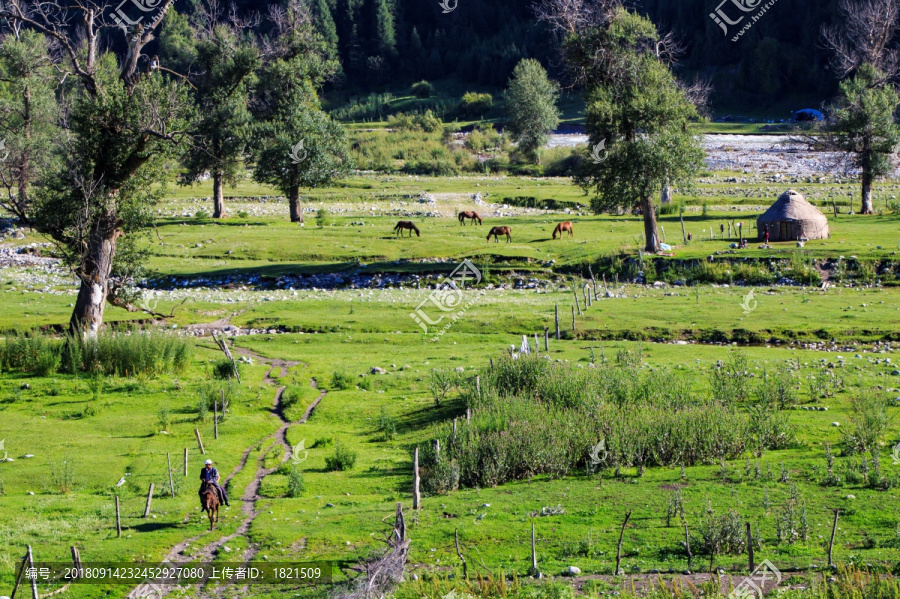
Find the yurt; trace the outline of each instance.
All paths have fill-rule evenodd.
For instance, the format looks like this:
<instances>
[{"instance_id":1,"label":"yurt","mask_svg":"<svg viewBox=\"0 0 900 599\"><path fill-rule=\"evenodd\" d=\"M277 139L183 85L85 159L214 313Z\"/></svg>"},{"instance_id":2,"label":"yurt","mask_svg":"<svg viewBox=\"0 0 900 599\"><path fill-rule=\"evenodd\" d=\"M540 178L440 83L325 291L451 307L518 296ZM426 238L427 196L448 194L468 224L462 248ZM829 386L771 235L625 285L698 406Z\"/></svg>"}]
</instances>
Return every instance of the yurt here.
<instances>
[{"instance_id":1,"label":"yurt","mask_svg":"<svg viewBox=\"0 0 900 599\"><path fill-rule=\"evenodd\" d=\"M794 190L788 190L782 194L774 204L756 220L759 238L764 240L764 233L769 231L769 241L784 241L822 239L829 237L829 228L826 216L806 200L803 195Z\"/></svg>"}]
</instances>

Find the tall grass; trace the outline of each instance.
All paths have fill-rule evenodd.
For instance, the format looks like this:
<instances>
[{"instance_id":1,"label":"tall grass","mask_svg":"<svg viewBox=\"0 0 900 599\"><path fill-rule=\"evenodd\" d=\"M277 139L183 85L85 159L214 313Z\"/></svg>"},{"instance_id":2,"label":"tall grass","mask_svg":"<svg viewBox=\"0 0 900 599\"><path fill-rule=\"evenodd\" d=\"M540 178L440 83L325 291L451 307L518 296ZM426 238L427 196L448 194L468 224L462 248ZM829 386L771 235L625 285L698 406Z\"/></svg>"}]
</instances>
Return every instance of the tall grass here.
<instances>
[{"instance_id":1,"label":"tall grass","mask_svg":"<svg viewBox=\"0 0 900 599\"><path fill-rule=\"evenodd\" d=\"M0 345L0 366L5 370L17 370L41 376L48 376L58 371L69 373L84 372L118 376L153 375L183 371L189 363L191 352L191 345L185 340L164 332L149 332L133 329L125 332L103 332L95 338L69 337L62 338L36 333L6 337Z\"/></svg>"},{"instance_id":2,"label":"tall grass","mask_svg":"<svg viewBox=\"0 0 900 599\"><path fill-rule=\"evenodd\" d=\"M466 404L475 411L473 418L458 425L455 437L449 425L441 431L441 445L447 449L437 456L427 447L422 456L427 475L446 480L428 482L431 488L450 490L457 484L465 486L490 486L539 475L562 476L580 468L637 468L639 475L646 466L711 463L740 456L752 439L749 419L737 404L697 394L688 381L656 372L644 373L631 355L593 368L577 368L531 355L514 360L505 357L495 361L494 368L482 374L480 392L470 383L462 394Z\"/></svg>"}]
</instances>

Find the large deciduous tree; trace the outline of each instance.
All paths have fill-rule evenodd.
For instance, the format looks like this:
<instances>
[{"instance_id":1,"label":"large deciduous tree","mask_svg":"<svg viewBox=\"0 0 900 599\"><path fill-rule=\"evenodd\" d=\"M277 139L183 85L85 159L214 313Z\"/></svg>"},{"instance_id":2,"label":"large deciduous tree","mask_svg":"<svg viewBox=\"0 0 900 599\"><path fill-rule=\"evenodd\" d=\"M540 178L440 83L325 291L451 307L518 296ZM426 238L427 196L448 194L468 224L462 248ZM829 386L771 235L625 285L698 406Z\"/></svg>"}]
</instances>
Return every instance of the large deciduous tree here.
<instances>
[{"instance_id":1,"label":"large deciduous tree","mask_svg":"<svg viewBox=\"0 0 900 599\"><path fill-rule=\"evenodd\" d=\"M26 215L27 223L53 240L81 283L69 327L94 336L103 324L105 306L108 301L134 311L125 288L142 264L136 237L152 223L151 207L160 194L165 179L162 161L174 154L178 142L184 135L191 117L191 103L184 84L138 66L150 63L142 53L173 0L164 0L154 12L124 16L134 24L124 31L126 54L120 57L99 51L103 30L115 31L110 19L116 5L84 0L63 3L8 0L0 6L0 18L44 35L59 47L71 79L62 116L66 131L59 144L63 157L60 166L44 174L37 183L31 207ZM123 24L123 15L117 14L117 22Z\"/></svg>"},{"instance_id":2,"label":"large deciduous tree","mask_svg":"<svg viewBox=\"0 0 900 599\"><path fill-rule=\"evenodd\" d=\"M259 53L254 43L242 34L243 23L222 19L216 1L211 1L201 10L196 29L197 41L195 49L197 74L191 78L195 86L195 98L199 114L191 130L192 143L187 147L182 160L184 169L179 178L181 184L193 184L209 173L213 183L213 218L225 217L224 184L234 185L243 167L243 160L252 120L248 105L255 72L259 65Z\"/></svg>"},{"instance_id":3,"label":"large deciduous tree","mask_svg":"<svg viewBox=\"0 0 900 599\"><path fill-rule=\"evenodd\" d=\"M861 214L874 214L874 204L872 192L873 181L892 172L891 158L900 144L900 128L895 121L894 115L900 102L895 86L884 83L884 75L869 64L863 64L853 77L841 82L839 94L832 108L829 138L834 146L844 152L849 162L860 170L861 196Z\"/></svg>"},{"instance_id":4,"label":"large deciduous tree","mask_svg":"<svg viewBox=\"0 0 900 599\"><path fill-rule=\"evenodd\" d=\"M291 222L303 222L300 189L324 185L347 172L350 162L346 133L342 126L321 110L317 90L335 70L336 65L328 57L327 47L311 25L308 15L299 2L291 2L284 10L272 10L271 16L277 31L277 46L269 49L267 60L261 71L253 107L258 120L252 145L255 165L253 175L256 182L272 184L288 197Z\"/></svg>"},{"instance_id":5,"label":"large deciduous tree","mask_svg":"<svg viewBox=\"0 0 900 599\"><path fill-rule=\"evenodd\" d=\"M529 159L540 163L540 149L546 142L550 134L559 124L559 111L556 105L558 94L558 84L547 77L547 73L538 61L533 59L522 59L513 71L506 94L506 103L509 120L508 126L523 155Z\"/></svg>"},{"instance_id":6,"label":"large deciduous tree","mask_svg":"<svg viewBox=\"0 0 900 599\"><path fill-rule=\"evenodd\" d=\"M678 82L670 68L675 52L671 38L660 34L650 21L622 7L615 1L593 2L586 0L547 0L539 14L563 36L562 46L570 74L583 87L586 106L586 126L592 151L576 181L588 193L593 193L591 204L594 211L601 212L637 209L643 214L646 252L660 251L660 242L653 197L665 185L690 185L703 163L703 151L699 139L690 133L687 125L699 116L693 97L696 93Z\"/></svg>"},{"instance_id":7,"label":"large deciduous tree","mask_svg":"<svg viewBox=\"0 0 900 599\"><path fill-rule=\"evenodd\" d=\"M827 146L843 152L847 163L859 169L861 189L861 214L874 214L872 188L875 180L891 172L891 158L900 143L900 130L895 123L894 116L899 103L896 85L900 79L900 52L894 43L900 26L900 0L842 0L839 5L842 26L822 29L823 39L832 52L832 67L843 80L833 107L826 140Z\"/></svg>"}]
</instances>

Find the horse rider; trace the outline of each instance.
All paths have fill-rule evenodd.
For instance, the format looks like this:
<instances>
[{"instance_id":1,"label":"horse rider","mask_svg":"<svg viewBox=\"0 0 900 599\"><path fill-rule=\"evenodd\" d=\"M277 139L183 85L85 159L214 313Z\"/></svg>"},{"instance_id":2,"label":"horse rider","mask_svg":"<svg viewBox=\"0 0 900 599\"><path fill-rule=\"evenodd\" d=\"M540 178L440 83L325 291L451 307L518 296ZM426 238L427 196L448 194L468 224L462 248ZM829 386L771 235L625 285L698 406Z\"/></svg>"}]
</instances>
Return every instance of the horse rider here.
<instances>
[{"instance_id":1,"label":"horse rider","mask_svg":"<svg viewBox=\"0 0 900 599\"><path fill-rule=\"evenodd\" d=\"M215 487L218 493L220 502L227 506L229 506L227 495L224 488L219 484L220 476L212 461L208 459L205 462L205 467L201 470L200 475L201 484L202 482L209 482ZM203 506L202 485L201 485L200 497L201 499L201 506Z\"/></svg>"}]
</instances>

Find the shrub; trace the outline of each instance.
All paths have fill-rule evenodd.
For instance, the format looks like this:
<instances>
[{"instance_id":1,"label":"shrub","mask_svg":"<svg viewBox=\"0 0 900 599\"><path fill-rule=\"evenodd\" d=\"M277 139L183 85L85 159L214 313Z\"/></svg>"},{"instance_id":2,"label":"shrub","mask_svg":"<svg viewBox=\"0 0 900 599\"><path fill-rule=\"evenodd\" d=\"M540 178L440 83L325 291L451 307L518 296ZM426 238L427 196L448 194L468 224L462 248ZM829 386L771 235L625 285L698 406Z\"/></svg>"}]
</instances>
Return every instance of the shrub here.
<instances>
[{"instance_id":1,"label":"shrub","mask_svg":"<svg viewBox=\"0 0 900 599\"><path fill-rule=\"evenodd\" d=\"M312 448L319 448L331 446L335 443L332 437L323 437L321 438L317 438L311 447Z\"/></svg>"},{"instance_id":2,"label":"shrub","mask_svg":"<svg viewBox=\"0 0 900 599\"><path fill-rule=\"evenodd\" d=\"M250 217L248 216L250 216L248 212L244 210L238 210L236 214L238 218L245 219Z\"/></svg>"},{"instance_id":3,"label":"shrub","mask_svg":"<svg viewBox=\"0 0 900 599\"><path fill-rule=\"evenodd\" d=\"M490 93L465 92L457 108L459 115L465 118L471 118L483 116L493 107L493 99Z\"/></svg>"},{"instance_id":4,"label":"shrub","mask_svg":"<svg viewBox=\"0 0 900 599\"><path fill-rule=\"evenodd\" d=\"M195 218L200 219L205 219L209 218L209 213L202 209L197 211L194 215Z\"/></svg>"},{"instance_id":5,"label":"shrub","mask_svg":"<svg viewBox=\"0 0 900 599\"><path fill-rule=\"evenodd\" d=\"M433 114L432 111L428 110L423 113L419 114L399 113L391 117L388 121L388 127L392 129L401 130L419 130L429 133L433 133L443 129L443 122Z\"/></svg>"},{"instance_id":6,"label":"shrub","mask_svg":"<svg viewBox=\"0 0 900 599\"><path fill-rule=\"evenodd\" d=\"M212 370L212 375L215 379L222 380L228 380L234 378L234 369L236 365L240 373L241 367L240 363L232 363L232 361L227 358L223 358L213 363Z\"/></svg>"},{"instance_id":7,"label":"shrub","mask_svg":"<svg viewBox=\"0 0 900 599\"><path fill-rule=\"evenodd\" d=\"M432 395L435 407L441 407L444 401L453 388L458 385L459 378L456 372L451 370L436 369L432 369L429 384L429 389Z\"/></svg>"},{"instance_id":8,"label":"shrub","mask_svg":"<svg viewBox=\"0 0 900 599\"><path fill-rule=\"evenodd\" d=\"M323 227L328 226L329 222L328 212L324 208L317 210L316 217L315 221L318 226Z\"/></svg>"},{"instance_id":9,"label":"shrub","mask_svg":"<svg viewBox=\"0 0 900 599\"><path fill-rule=\"evenodd\" d=\"M878 443L894 419L888 415L889 400L886 396L868 392L858 397L851 399L851 409L849 433L844 434L844 443L848 452L867 452L878 447Z\"/></svg>"},{"instance_id":10,"label":"shrub","mask_svg":"<svg viewBox=\"0 0 900 599\"><path fill-rule=\"evenodd\" d=\"M389 441L393 439L397 432L397 426L396 422L387 412L385 406L382 406L378 424L378 431L381 435L384 441Z\"/></svg>"},{"instance_id":11,"label":"shrub","mask_svg":"<svg viewBox=\"0 0 900 599\"><path fill-rule=\"evenodd\" d=\"M416 97L421 99L428 98L433 95L434 91L433 85L427 81L423 80L412 85L411 90Z\"/></svg>"},{"instance_id":12,"label":"shrub","mask_svg":"<svg viewBox=\"0 0 900 599\"><path fill-rule=\"evenodd\" d=\"M345 471L353 468L357 458L357 454L349 449L343 444L339 442L335 444L334 455L325 457L325 467L326 471Z\"/></svg>"},{"instance_id":13,"label":"shrub","mask_svg":"<svg viewBox=\"0 0 900 599\"><path fill-rule=\"evenodd\" d=\"M168 404L163 404L158 407L157 415L158 423L161 431L167 431L171 423L171 413Z\"/></svg>"},{"instance_id":14,"label":"shrub","mask_svg":"<svg viewBox=\"0 0 900 599\"><path fill-rule=\"evenodd\" d=\"M305 487L304 486L302 473L298 467L295 464L291 469L288 478L288 496L292 498L301 497Z\"/></svg>"},{"instance_id":15,"label":"shrub","mask_svg":"<svg viewBox=\"0 0 900 599\"><path fill-rule=\"evenodd\" d=\"M333 388L340 390L345 390L354 386L354 378L350 375L341 371L334 371L332 377L331 384Z\"/></svg>"}]
</instances>

